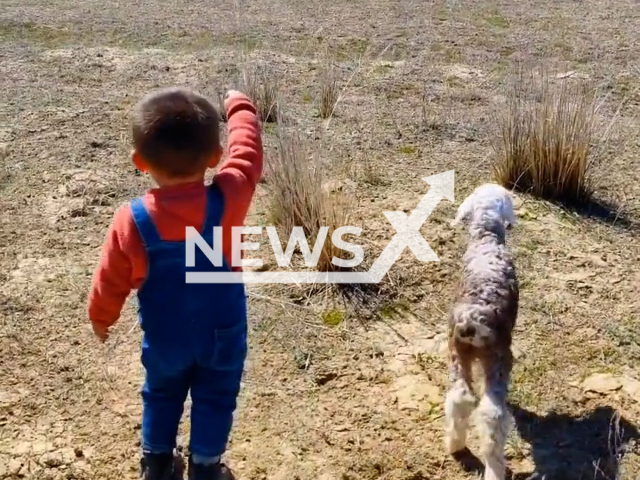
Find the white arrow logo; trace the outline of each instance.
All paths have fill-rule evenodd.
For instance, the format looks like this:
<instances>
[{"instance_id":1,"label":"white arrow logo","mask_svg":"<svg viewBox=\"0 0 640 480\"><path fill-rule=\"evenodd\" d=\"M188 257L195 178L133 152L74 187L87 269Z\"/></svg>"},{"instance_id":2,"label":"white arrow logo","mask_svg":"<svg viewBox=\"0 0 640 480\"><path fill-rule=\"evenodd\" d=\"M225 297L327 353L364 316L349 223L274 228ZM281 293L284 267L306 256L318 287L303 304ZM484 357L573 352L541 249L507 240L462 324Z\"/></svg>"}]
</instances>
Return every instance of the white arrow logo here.
<instances>
[{"instance_id":1,"label":"white arrow logo","mask_svg":"<svg viewBox=\"0 0 640 480\"><path fill-rule=\"evenodd\" d=\"M368 272L186 272L186 283L289 283L293 284L312 283L322 284L331 283L379 283L407 247L411 250L419 261L440 261L437 256L420 233L420 229L443 197L454 203L454 169L422 179L431 187L408 217L403 211L387 211L383 212L397 232L372 266Z\"/></svg>"}]
</instances>

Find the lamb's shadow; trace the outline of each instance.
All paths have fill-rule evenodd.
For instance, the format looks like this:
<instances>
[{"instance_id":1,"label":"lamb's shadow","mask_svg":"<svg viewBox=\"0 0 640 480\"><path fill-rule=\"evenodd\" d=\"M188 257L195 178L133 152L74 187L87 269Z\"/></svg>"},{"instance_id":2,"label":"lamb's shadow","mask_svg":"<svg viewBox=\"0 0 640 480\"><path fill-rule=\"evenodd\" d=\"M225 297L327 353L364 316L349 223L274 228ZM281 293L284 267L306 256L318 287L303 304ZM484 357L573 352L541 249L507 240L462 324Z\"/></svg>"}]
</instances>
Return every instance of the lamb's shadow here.
<instances>
[{"instance_id":1,"label":"lamb's shadow","mask_svg":"<svg viewBox=\"0 0 640 480\"><path fill-rule=\"evenodd\" d=\"M567 210L574 212L580 216L592 219L612 226L617 227L634 232L640 232L640 220L629 215L618 205L611 201L597 199L593 199L587 202L562 204Z\"/></svg>"},{"instance_id":2,"label":"lamb's shadow","mask_svg":"<svg viewBox=\"0 0 640 480\"><path fill-rule=\"evenodd\" d=\"M532 455L535 466L534 472L512 474L509 470L508 478L512 480L611 480L617 478L620 463L626 451L633 441L640 439L640 432L638 428L621 417L611 407L599 407L586 416L577 418L564 414L551 413L543 417L511 404L510 408L515 420L516 427L521 438L531 445ZM466 472L481 473L484 468L481 460L467 449L457 453L454 457Z\"/></svg>"},{"instance_id":3,"label":"lamb's shadow","mask_svg":"<svg viewBox=\"0 0 640 480\"><path fill-rule=\"evenodd\" d=\"M624 419L611 407L599 407L585 416L578 418L565 414L550 413L544 416L540 416L512 404L511 408L520 437L531 445L532 455L536 470L534 474L515 474L513 480L539 479L543 480L605 480L617 478L620 463L631 442L640 438L640 432L637 427Z\"/></svg>"}]
</instances>

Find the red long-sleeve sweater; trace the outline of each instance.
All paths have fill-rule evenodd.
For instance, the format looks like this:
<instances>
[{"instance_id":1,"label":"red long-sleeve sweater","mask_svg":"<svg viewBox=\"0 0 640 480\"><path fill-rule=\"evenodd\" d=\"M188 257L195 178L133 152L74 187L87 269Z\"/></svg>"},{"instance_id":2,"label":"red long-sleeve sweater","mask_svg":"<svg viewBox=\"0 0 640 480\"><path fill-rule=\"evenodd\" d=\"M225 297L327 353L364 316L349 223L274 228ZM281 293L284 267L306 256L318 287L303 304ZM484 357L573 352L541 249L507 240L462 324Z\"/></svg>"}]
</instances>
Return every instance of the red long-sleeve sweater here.
<instances>
[{"instance_id":1,"label":"red long-sleeve sweater","mask_svg":"<svg viewBox=\"0 0 640 480\"><path fill-rule=\"evenodd\" d=\"M226 107L228 118L228 158L220 167L213 181L221 190L224 197L224 209L221 222L223 237L223 253L228 264L231 265L231 232L233 226L242 226L251 203L256 186L261 176L263 155L260 130L255 108L246 96L231 98ZM125 301L131 291L140 287L147 276L147 257L141 238L133 220L129 204L116 210L113 222L108 231L100 262L95 273L89 297L89 318L94 323L108 328L118 320ZM201 230L206 212L206 188L203 182L194 182L174 186L152 189L144 195L143 201L162 239L169 241L184 241L186 227L191 226Z\"/></svg>"}]
</instances>

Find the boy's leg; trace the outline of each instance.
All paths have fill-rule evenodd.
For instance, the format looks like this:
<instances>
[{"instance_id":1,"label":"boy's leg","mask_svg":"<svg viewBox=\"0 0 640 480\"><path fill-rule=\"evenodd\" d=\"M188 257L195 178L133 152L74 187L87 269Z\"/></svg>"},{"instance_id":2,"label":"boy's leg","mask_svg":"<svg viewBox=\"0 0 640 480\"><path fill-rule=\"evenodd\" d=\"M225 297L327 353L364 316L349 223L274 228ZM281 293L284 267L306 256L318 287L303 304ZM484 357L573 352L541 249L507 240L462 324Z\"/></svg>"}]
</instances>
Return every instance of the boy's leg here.
<instances>
[{"instance_id":1,"label":"boy's leg","mask_svg":"<svg viewBox=\"0 0 640 480\"><path fill-rule=\"evenodd\" d=\"M190 384L191 374L187 371L166 374L153 366L146 363L146 377L142 392L143 406L142 435L142 445L144 457L142 463L143 474L145 479L173 479L174 461L173 452L175 448L178 428Z\"/></svg>"},{"instance_id":2,"label":"boy's leg","mask_svg":"<svg viewBox=\"0 0 640 480\"><path fill-rule=\"evenodd\" d=\"M200 367L196 370L191 388L192 405L191 420L191 444L190 449L194 463L212 463L221 458L225 451L232 426L234 412L236 408L242 375L242 363L234 370L219 370Z\"/></svg>"},{"instance_id":3,"label":"boy's leg","mask_svg":"<svg viewBox=\"0 0 640 480\"><path fill-rule=\"evenodd\" d=\"M214 344L205 346L192 378L191 389L192 406L191 417L191 458L189 476L190 480L221 480L233 477L220 460L226 449L239 394L247 350L247 323L243 322L230 329L216 331Z\"/></svg>"}]
</instances>

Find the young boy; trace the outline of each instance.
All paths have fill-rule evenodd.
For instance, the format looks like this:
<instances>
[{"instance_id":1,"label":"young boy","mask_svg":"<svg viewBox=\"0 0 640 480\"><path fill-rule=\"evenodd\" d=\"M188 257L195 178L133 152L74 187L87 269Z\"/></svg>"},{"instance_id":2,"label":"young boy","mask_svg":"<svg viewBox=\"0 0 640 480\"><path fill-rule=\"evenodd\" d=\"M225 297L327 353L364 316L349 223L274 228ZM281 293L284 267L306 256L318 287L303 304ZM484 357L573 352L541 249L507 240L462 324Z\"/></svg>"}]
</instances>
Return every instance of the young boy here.
<instances>
[{"instance_id":1,"label":"young boy","mask_svg":"<svg viewBox=\"0 0 640 480\"><path fill-rule=\"evenodd\" d=\"M143 403L141 476L146 480L173 480L179 478L173 457L178 427L188 391L192 397L189 473L190 480L219 480L234 477L221 461L229 436L247 350L246 298L243 284L189 284L185 282L186 264L185 235L187 226L193 226L212 246L214 226L222 226L223 267L216 267L196 248L196 271L228 271L241 269L231 267L231 230L233 226L242 226L262 171L262 148L259 124L255 108L245 95L231 90L227 95L224 105L228 118L229 138L229 158L220 167L211 186L204 186L205 171L218 164L222 156L218 112L206 99L188 90L173 88L153 93L142 100L135 109L132 127L134 149L131 157L137 168L150 174L158 186L117 211L108 233L89 297L89 316L95 333L103 343L109 335L109 328L118 320L123 305L131 290L138 290L139 317L143 335L141 359L147 373L142 392Z\"/></svg>"}]
</instances>

